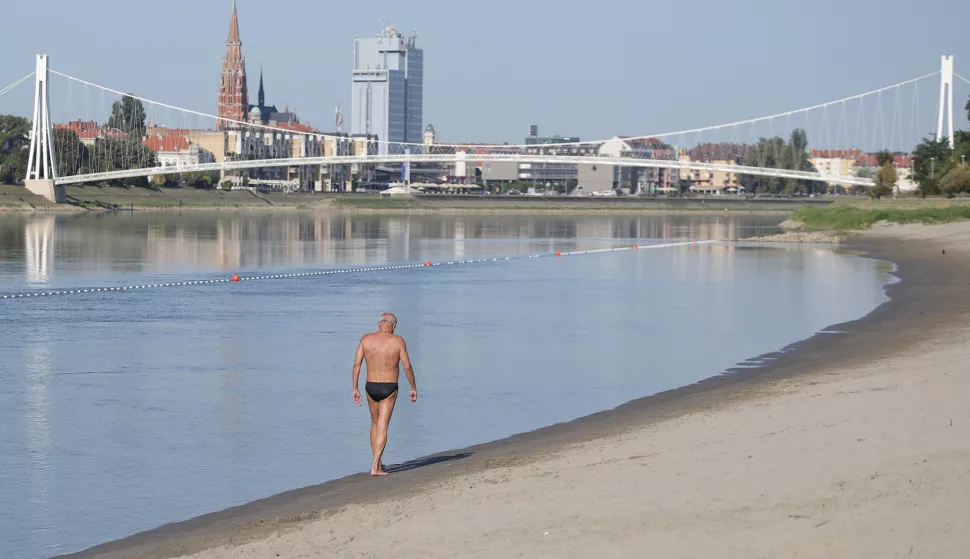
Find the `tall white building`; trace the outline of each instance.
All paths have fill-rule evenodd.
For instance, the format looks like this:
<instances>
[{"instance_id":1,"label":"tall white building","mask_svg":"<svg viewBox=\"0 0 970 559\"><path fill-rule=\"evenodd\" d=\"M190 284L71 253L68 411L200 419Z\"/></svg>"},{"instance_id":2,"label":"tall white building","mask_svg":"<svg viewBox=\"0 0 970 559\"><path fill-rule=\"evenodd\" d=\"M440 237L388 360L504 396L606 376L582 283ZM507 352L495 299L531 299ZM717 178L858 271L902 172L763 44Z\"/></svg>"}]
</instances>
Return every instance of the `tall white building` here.
<instances>
[{"instance_id":1,"label":"tall white building","mask_svg":"<svg viewBox=\"0 0 970 559\"><path fill-rule=\"evenodd\" d=\"M352 135L376 135L381 143L379 153L386 154L389 148L384 142L423 143L423 50L416 48L416 35L406 37L390 25L375 38L355 39L352 102Z\"/></svg>"}]
</instances>

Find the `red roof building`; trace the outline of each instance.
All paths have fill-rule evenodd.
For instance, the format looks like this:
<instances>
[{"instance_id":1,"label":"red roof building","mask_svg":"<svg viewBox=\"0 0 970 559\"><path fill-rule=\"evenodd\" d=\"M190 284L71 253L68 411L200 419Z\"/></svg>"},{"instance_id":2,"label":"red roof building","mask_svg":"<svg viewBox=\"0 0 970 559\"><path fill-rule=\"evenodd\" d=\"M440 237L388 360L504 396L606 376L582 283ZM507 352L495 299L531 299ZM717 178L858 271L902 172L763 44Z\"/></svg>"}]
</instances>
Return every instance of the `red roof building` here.
<instances>
[{"instance_id":1,"label":"red roof building","mask_svg":"<svg viewBox=\"0 0 970 559\"><path fill-rule=\"evenodd\" d=\"M158 153L176 153L190 150L190 145L187 139L182 136L153 136L143 140L143 145Z\"/></svg>"},{"instance_id":2,"label":"red roof building","mask_svg":"<svg viewBox=\"0 0 970 559\"><path fill-rule=\"evenodd\" d=\"M190 129L180 128L170 128L162 126L150 125L146 128L145 135L146 137L159 136L179 136L188 137L192 131Z\"/></svg>"},{"instance_id":3,"label":"red roof building","mask_svg":"<svg viewBox=\"0 0 970 559\"><path fill-rule=\"evenodd\" d=\"M823 150L813 149L811 152L811 158L832 159L853 159L855 167L877 167L879 166L876 156L871 153L864 152L858 149L836 150ZM909 168L913 166L913 156L906 154L894 154L894 167Z\"/></svg>"},{"instance_id":4,"label":"red roof building","mask_svg":"<svg viewBox=\"0 0 970 559\"><path fill-rule=\"evenodd\" d=\"M272 127L296 132L307 133L316 133L317 131L307 124L303 124L295 122L291 123L281 122L276 123L271 123Z\"/></svg>"},{"instance_id":5,"label":"red roof building","mask_svg":"<svg viewBox=\"0 0 970 559\"><path fill-rule=\"evenodd\" d=\"M72 121L66 124L54 124L54 130L70 130L74 132L82 143L86 145L93 145L97 139L109 138L116 140L120 140L128 137L124 132L116 128L111 128L99 125L93 121L79 121Z\"/></svg>"}]
</instances>

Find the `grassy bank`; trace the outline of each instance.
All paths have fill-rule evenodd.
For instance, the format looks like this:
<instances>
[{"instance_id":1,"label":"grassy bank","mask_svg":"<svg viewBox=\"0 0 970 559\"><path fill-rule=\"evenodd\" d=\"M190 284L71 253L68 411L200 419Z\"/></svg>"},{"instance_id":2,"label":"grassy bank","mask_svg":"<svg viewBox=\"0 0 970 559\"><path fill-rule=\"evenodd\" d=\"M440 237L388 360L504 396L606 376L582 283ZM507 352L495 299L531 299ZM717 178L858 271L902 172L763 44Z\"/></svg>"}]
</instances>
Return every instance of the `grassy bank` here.
<instances>
[{"instance_id":1,"label":"grassy bank","mask_svg":"<svg viewBox=\"0 0 970 559\"><path fill-rule=\"evenodd\" d=\"M309 208L322 202L320 198L308 193L287 194L279 193L260 193L244 191L200 190L189 188L156 188L81 186L68 186L65 191L71 203L85 208L98 209L172 209L185 208L242 209Z\"/></svg>"},{"instance_id":2,"label":"grassy bank","mask_svg":"<svg viewBox=\"0 0 970 559\"><path fill-rule=\"evenodd\" d=\"M838 205L826 207L805 207L797 209L792 216L792 220L803 224L804 229L823 230L853 230L866 229L879 222L886 222L902 224L911 223L942 223L970 219L970 203L953 203L942 205L937 202L908 202L895 207L867 207L859 205Z\"/></svg>"},{"instance_id":3,"label":"grassy bank","mask_svg":"<svg viewBox=\"0 0 970 559\"><path fill-rule=\"evenodd\" d=\"M48 210L56 206L42 197L30 193L24 187L11 185L0 185L0 210Z\"/></svg>"},{"instance_id":4,"label":"grassy bank","mask_svg":"<svg viewBox=\"0 0 970 559\"><path fill-rule=\"evenodd\" d=\"M200 190L189 188L156 188L70 185L65 188L69 205L55 205L29 193L21 186L0 186L0 208L76 210L174 210L185 209L206 210L296 210L389 213L434 212L519 212L523 213L564 212L615 212L638 213L643 212L698 211L750 213L788 213L807 203L799 200L747 200L730 197L702 199L626 198L541 198L522 196L420 196L412 198L382 198L376 195L369 195L301 192L291 194L242 191Z\"/></svg>"},{"instance_id":5,"label":"grassy bank","mask_svg":"<svg viewBox=\"0 0 970 559\"><path fill-rule=\"evenodd\" d=\"M0 211L105 210L249 210L258 211L291 210L363 212L395 214L451 212L472 213L652 213L675 212L793 213L792 219L803 223L807 230L843 230L864 229L879 221L902 223L936 223L970 218L970 200L921 199L877 200L855 197L818 198L813 200L748 200L726 197L719 199L607 198L540 198L520 196L421 196L410 198L382 198L376 195L301 193L294 194L212 190L91 186L66 186L69 205L55 205L19 186L0 185Z\"/></svg>"},{"instance_id":6,"label":"grassy bank","mask_svg":"<svg viewBox=\"0 0 970 559\"><path fill-rule=\"evenodd\" d=\"M0 186L0 208L14 207L25 210L35 209L132 210L177 210L181 209L246 210L266 210L287 209L294 210L396 213L452 211L465 212L556 212L623 212L627 213L696 211L750 213L787 213L807 204L829 204L832 199L771 199L751 200L728 196L722 197L681 199L626 197L613 198L452 195L425 195L408 198L382 198L375 194L314 193L304 192L289 194L246 191L207 190L190 188L161 188L79 185L65 186L69 205L54 205L41 198L30 194L21 186Z\"/></svg>"},{"instance_id":7,"label":"grassy bank","mask_svg":"<svg viewBox=\"0 0 970 559\"><path fill-rule=\"evenodd\" d=\"M393 213L475 212L490 213L516 212L521 213L647 213L680 212L786 213L795 212L814 229L847 229L863 227L901 210L948 207L954 205L951 201L892 200L876 201L855 197L841 197L806 199L772 199L750 200L731 197L678 199L652 198L600 198L504 196L419 196L411 198L382 198L376 195L317 193L261 193L245 191L199 190L188 188L156 188L89 186L66 186L66 192L70 205L54 205L18 186L1 186L0 191L0 210L128 210L268 210L294 210ZM830 209L818 205L833 204Z\"/></svg>"}]
</instances>

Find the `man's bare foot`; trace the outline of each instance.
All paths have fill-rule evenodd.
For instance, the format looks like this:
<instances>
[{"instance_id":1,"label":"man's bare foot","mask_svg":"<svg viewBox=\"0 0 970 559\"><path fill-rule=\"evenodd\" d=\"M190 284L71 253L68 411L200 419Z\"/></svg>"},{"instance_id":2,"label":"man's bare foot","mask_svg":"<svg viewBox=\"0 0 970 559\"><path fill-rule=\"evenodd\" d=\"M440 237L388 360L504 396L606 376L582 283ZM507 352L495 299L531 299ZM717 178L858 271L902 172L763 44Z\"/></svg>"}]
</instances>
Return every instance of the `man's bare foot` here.
<instances>
[{"instance_id":1,"label":"man's bare foot","mask_svg":"<svg viewBox=\"0 0 970 559\"><path fill-rule=\"evenodd\" d=\"M379 477L380 476L385 476L389 475L385 471L381 470L376 471L372 470L371 472L371 476Z\"/></svg>"}]
</instances>

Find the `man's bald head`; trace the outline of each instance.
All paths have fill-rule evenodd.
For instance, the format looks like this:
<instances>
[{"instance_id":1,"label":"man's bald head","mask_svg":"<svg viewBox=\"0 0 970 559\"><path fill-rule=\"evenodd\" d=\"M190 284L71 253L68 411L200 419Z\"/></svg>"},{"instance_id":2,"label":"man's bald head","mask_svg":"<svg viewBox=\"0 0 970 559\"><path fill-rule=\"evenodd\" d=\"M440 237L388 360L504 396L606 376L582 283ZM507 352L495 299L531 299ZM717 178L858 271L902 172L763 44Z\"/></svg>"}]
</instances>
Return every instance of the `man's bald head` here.
<instances>
[{"instance_id":1,"label":"man's bald head","mask_svg":"<svg viewBox=\"0 0 970 559\"><path fill-rule=\"evenodd\" d=\"M385 313L380 316L379 322L379 328L381 331L385 331L385 327L388 331L392 332L396 329L397 323L397 319L395 315L391 313Z\"/></svg>"}]
</instances>

